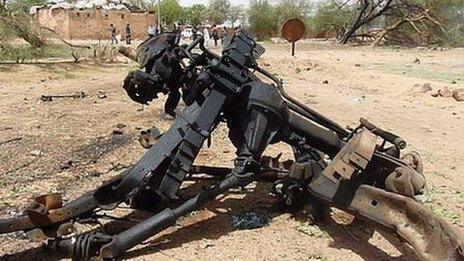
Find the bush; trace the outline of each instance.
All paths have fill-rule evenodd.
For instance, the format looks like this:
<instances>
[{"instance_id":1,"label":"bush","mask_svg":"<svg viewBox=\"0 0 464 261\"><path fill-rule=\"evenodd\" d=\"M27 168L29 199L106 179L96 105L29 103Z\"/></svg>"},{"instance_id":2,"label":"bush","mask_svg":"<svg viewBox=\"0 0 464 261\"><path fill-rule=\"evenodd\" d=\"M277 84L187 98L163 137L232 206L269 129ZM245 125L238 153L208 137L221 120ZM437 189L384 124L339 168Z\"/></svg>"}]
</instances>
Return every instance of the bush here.
<instances>
[{"instance_id":1,"label":"bush","mask_svg":"<svg viewBox=\"0 0 464 261\"><path fill-rule=\"evenodd\" d=\"M435 25L435 30L437 34L442 36L442 40L444 44L455 46L464 46L464 0L426 0L426 6L431 12L434 17L438 17L439 21L443 26L443 27Z\"/></svg>"},{"instance_id":2,"label":"bush","mask_svg":"<svg viewBox=\"0 0 464 261\"><path fill-rule=\"evenodd\" d=\"M287 19L294 18L299 18L306 22L307 21L311 10L311 6L309 0L281 0L277 6L270 5L267 0L251 0L248 14L250 27L249 29L255 36L262 40L278 35L280 27Z\"/></svg>"},{"instance_id":3,"label":"bush","mask_svg":"<svg viewBox=\"0 0 464 261\"><path fill-rule=\"evenodd\" d=\"M268 39L276 34L278 30L279 26L279 22L276 18L276 9L266 0L251 0L248 12L249 22L249 31L259 40L263 40Z\"/></svg>"},{"instance_id":4,"label":"bush","mask_svg":"<svg viewBox=\"0 0 464 261\"><path fill-rule=\"evenodd\" d=\"M349 7L351 6L343 6L335 1L325 2L319 5L316 10L314 16L310 20L312 32L314 36L319 37L327 37L334 36L338 38L342 35L344 30L347 26L351 19L354 15L354 10Z\"/></svg>"},{"instance_id":5,"label":"bush","mask_svg":"<svg viewBox=\"0 0 464 261\"><path fill-rule=\"evenodd\" d=\"M0 62L20 62L29 61L34 59L49 58L67 58L71 57L72 48L65 44L54 44L52 43L40 48L36 48L31 46L27 44L3 45L0 42ZM73 51L81 57L89 57L93 54L91 49L77 49Z\"/></svg>"},{"instance_id":6,"label":"bush","mask_svg":"<svg viewBox=\"0 0 464 261\"><path fill-rule=\"evenodd\" d=\"M280 0L279 4L276 7L276 13L279 24L283 24L287 19L296 18L306 21L309 17L312 10L312 7L309 0Z\"/></svg>"}]
</instances>

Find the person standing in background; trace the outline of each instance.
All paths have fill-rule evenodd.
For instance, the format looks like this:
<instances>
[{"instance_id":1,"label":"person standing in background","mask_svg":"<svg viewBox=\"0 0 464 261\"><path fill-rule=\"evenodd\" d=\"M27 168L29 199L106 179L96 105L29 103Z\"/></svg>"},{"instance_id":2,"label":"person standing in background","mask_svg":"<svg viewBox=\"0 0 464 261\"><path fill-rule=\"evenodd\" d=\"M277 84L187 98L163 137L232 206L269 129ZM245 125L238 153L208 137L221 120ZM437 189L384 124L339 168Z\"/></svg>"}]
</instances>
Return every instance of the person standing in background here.
<instances>
[{"instance_id":1,"label":"person standing in background","mask_svg":"<svg viewBox=\"0 0 464 261\"><path fill-rule=\"evenodd\" d=\"M203 31L203 34L205 46L208 46L210 40L211 40L208 28L206 26Z\"/></svg>"},{"instance_id":2,"label":"person standing in background","mask_svg":"<svg viewBox=\"0 0 464 261\"><path fill-rule=\"evenodd\" d=\"M224 26L222 31L221 34L221 45L223 45L224 46L226 42L226 39L228 35L227 31L227 27L225 26Z\"/></svg>"},{"instance_id":3,"label":"person standing in background","mask_svg":"<svg viewBox=\"0 0 464 261\"><path fill-rule=\"evenodd\" d=\"M181 31L180 28L177 23L174 22L173 25L173 33L177 34Z\"/></svg>"},{"instance_id":4,"label":"person standing in background","mask_svg":"<svg viewBox=\"0 0 464 261\"><path fill-rule=\"evenodd\" d=\"M112 43L113 44L118 44L118 41L116 37L117 31L116 32L116 27L112 24L110 24L109 31Z\"/></svg>"},{"instance_id":5,"label":"person standing in background","mask_svg":"<svg viewBox=\"0 0 464 261\"><path fill-rule=\"evenodd\" d=\"M215 46L217 46L217 42L219 37L218 30L217 26L215 25L213 25L212 28L212 37L214 41Z\"/></svg>"},{"instance_id":6,"label":"person standing in background","mask_svg":"<svg viewBox=\"0 0 464 261\"><path fill-rule=\"evenodd\" d=\"M126 44L129 45L131 44L132 33L132 29L130 25L130 23L127 23L125 30L125 36Z\"/></svg>"},{"instance_id":7,"label":"person standing in background","mask_svg":"<svg viewBox=\"0 0 464 261\"><path fill-rule=\"evenodd\" d=\"M193 26L192 31L192 40L195 41L197 39L198 35L198 31L196 27L197 26Z\"/></svg>"}]
</instances>

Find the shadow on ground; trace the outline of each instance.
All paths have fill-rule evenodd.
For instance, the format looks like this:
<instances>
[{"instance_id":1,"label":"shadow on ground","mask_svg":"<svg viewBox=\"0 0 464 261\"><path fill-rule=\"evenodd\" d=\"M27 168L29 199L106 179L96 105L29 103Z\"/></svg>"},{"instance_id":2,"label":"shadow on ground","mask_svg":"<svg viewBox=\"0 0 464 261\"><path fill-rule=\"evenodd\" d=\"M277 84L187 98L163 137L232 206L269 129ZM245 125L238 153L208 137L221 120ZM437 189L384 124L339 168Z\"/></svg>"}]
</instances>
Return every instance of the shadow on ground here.
<instances>
[{"instance_id":1,"label":"shadow on ground","mask_svg":"<svg viewBox=\"0 0 464 261\"><path fill-rule=\"evenodd\" d=\"M221 201L214 201L205 208L215 214L214 216L180 228L170 233L144 243L142 247L128 252L121 258L130 259L163 251L169 249L175 249L188 242L207 239L215 240L237 229L230 224L231 215L251 211L266 215L270 218L277 217L283 213L269 194L270 184L266 183L258 183L255 188L231 192L241 195L246 192L245 198L238 198L228 197ZM369 240L375 231L372 225L357 220L347 225L338 224L333 218L327 218L323 222L316 225L328 234L332 241L329 245L330 248L351 250L357 254L365 260L417 260L413 251L393 236L382 232L385 238L395 247L401 251L403 255L399 257L393 257L379 248L371 244ZM11 255L1 256L0 260L49 260L55 260L63 258L40 247L27 250ZM127 223L123 224L118 220L104 226L115 233L127 227ZM192 195L205 183L198 182L184 189L185 194ZM306 222L306 215L299 212L292 217L298 220ZM128 217L147 218L146 214L136 212L128 215ZM272 222L268 225L272 226Z\"/></svg>"}]
</instances>

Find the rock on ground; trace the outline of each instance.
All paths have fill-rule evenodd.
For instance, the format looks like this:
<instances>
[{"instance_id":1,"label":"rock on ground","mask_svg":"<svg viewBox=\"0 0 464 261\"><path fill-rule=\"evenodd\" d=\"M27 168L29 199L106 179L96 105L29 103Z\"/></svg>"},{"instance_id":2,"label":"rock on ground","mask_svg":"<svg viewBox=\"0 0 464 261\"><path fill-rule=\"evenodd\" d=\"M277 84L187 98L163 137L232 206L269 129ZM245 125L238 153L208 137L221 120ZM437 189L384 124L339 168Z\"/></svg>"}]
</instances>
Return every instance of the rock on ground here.
<instances>
[{"instance_id":1,"label":"rock on ground","mask_svg":"<svg viewBox=\"0 0 464 261\"><path fill-rule=\"evenodd\" d=\"M460 89L457 89L453 91L453 96L456 101L464 101L464 88Z\"/></svg>"}]
</instances>

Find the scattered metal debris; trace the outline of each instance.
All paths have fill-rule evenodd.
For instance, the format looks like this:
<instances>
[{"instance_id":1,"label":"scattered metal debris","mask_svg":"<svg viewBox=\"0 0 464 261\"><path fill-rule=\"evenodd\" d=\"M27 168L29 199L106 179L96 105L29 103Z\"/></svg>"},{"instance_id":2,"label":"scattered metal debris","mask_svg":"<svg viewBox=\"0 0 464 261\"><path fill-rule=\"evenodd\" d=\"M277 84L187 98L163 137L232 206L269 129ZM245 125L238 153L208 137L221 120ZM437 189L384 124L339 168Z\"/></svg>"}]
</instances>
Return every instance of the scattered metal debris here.
<instances>
[{"instance_id":1,"label":"scattered metal debris","mask_svg":"<svg viewBox=\"0 0 464 261\"><path fill-rule=\"evenodd\" d=\"M7 140L0 142L0 145L4 145L10 143L22 140L22 137L18 137L16 138L15 138Z\"/></svg>"},{"instance_id":2,"label":"scattered metal debris","mask_svg":"<svg viewBox=\"0 0 464 261\"><path fill-rule=\"evenodd\" d=\"M234 228L241 229L254 229L263 227L268 225L269 223L269 217L261 215L259 215L255 212L251 211L253 212L249 212L241 214L236 214L232 215L231 220L231 224Z\"/></svg>"},{"instance_id":3,"label":"scattered metal debris","mask_svg":"<svg viewBox=\"0 0 464 261\"><path fill-rule=\"evenodd\" d=\"M54 100L55 99L71 98L73 99L84 98L88 96L85 92L81 92L77 93L68 95L42 95L40 99L43 101L50 102Z\"/></svg>"},{"instance_id":4,"label":"scattered metal debris","mask_svg":"<svg viewBox=\"0 0 464 261\"><path fill-rule=\"evenodd\" d=\"M139 138L139 141L142 147L148 149L152 147L158 140L162 135L158 128L154 127L145 131L141 131Z\"/></svg>"},{"instance_id":5,"label":"scattered metal debris","mask_svg":"<svg viewBox=\"0 0 464 261\"><path fill-rule=\"evenodd\" d=\"M119 129L116 129L112 131L112 134L115 135L122 135L125 133L123 131Z\"/></svg>"}]
</instances>

